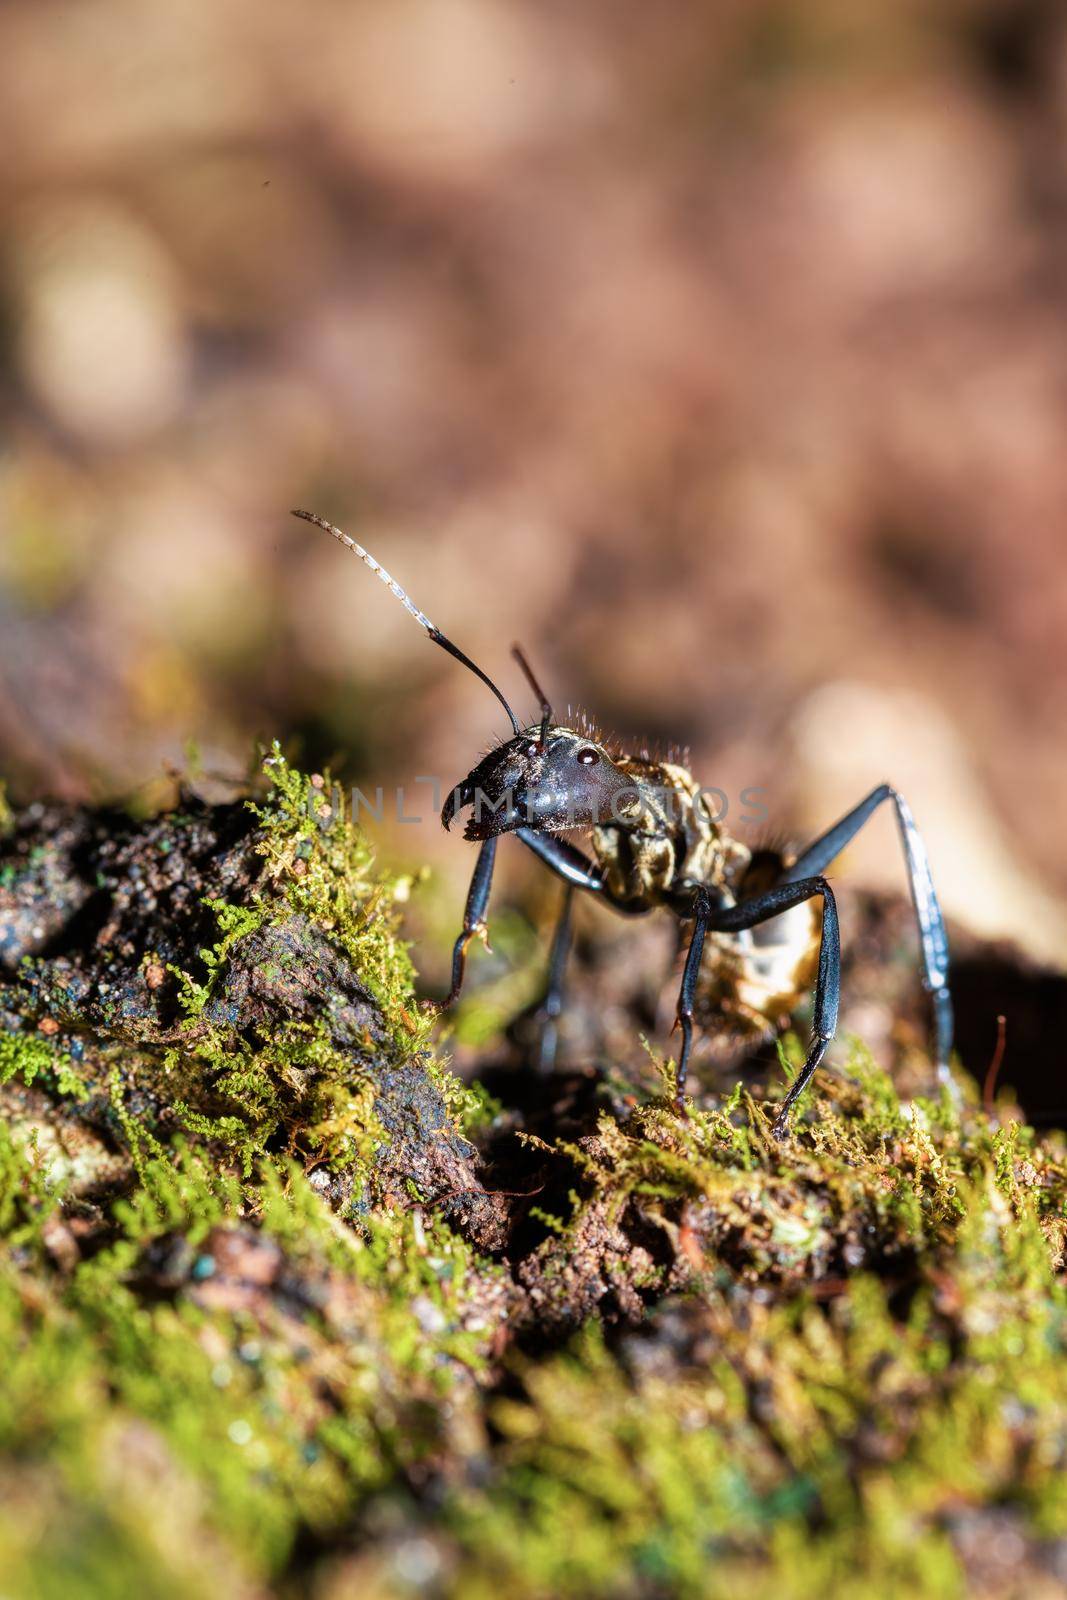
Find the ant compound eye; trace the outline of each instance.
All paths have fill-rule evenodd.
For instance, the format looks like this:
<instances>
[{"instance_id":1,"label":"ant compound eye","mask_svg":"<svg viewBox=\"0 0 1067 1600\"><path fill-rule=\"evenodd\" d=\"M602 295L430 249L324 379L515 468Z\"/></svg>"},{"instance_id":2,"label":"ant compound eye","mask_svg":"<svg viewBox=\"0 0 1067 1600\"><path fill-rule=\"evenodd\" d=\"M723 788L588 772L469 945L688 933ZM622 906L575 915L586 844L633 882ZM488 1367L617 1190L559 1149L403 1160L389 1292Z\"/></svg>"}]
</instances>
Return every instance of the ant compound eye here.
<instances>
[{"instance_id":1,"label":"ant compound eye","mask_svg":"<svg viewBox=\"0 0 1067 1600\"><path fill-rule=\"evenodd\" d=\"M537 753L539 746L536 741L528 741L522 746L521 754L526 757L531 757Z\"/></svg>"},{"instance_id":2,"label":"ant compound eye","mask_svg":"<svg viewBox=\"0 0 1067 1600\"><path fill-rule=\"evenodd\" d=\"M596 763L599 759L599 754L594 748L586 746L581 749L577 752L576 758L578 762L584 765L591 765Z\"/></svg>"}]
</instances>

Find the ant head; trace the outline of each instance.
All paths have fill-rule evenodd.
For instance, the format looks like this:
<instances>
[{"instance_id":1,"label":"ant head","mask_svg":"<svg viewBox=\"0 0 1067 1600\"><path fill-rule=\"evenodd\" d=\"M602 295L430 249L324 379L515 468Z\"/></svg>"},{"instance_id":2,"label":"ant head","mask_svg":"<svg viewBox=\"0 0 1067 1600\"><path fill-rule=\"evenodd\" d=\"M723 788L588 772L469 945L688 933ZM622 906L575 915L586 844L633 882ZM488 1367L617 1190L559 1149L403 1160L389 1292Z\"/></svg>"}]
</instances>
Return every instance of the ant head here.
<instances>
[{"instance_id":1,"label":"ant head","mask_svg":"<svg viewBox=\"0 0 1067 1600\"><path fill-rule=\"evenodd\" d=\"M466 839L480 841L526 827L542 833L562 833L569 829L622 819L637 800L632 779L617 767L602 746L580 731L541 723L526 730L489 753L448 797L442 812L442 821L447 830L458 809L473 808L463 833Z\"/></svg>"},{"instance_id":2,"label":"ant head","mask_svg":"<svg viewBox=\"0 0 1067 1600\"><path fill-rule=\"evenodd\" d=\"M503 693L483 669L446 637L364 547L316 513L297 509L294 515L323 529L354 553L387 587L430 639L486 684L506 713L515 736L489 754L450 796L442 812L442 823L448 828L458 808L473 806L464 837L479 841L526 826L541 832L556 833L602 821L620 820L638 804L632 781L613 764L605 749L586 734L552 724L552 709L522 651L516 646L512 652L540 704L540 723L525 732Z\"/></svg>"}]
</instances>

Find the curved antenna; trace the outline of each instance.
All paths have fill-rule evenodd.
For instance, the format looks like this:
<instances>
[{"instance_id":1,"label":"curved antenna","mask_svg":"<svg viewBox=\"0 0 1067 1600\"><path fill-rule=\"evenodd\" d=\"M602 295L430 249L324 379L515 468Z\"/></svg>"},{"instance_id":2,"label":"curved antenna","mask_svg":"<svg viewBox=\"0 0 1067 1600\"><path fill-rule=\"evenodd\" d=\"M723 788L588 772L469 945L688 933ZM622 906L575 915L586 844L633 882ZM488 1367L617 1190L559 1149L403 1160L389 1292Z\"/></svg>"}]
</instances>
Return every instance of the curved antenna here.
<instances>
[{"instance_id":1,"label":"curved antenna","mask_svg":"<svg viewBox=\"0 0 1067 1600\"><path fill-rule=\"evenodd\" d=\"M524 674L534 694L540 703L542 718L539 739L540 746L544 749L548 729L552 716L552 708L539 684L521 647L515 643L511 652Z\"/></svg>"},{"instance_id":2,"label":"curved antenna","mask_svg":"<svg viewBox=\"0 0 1067 1600\"><path fill-rule=\"evenodd\" d=\"M519 723L503 694L487 674L446 637L414 603L403 589L370 554L367 550L337 527L319 515L306 510L294 509L292 514L323 529L356 554L389 588L395 597L429 636L432 641L440 646L477 676L493 693L505 710L516 735L522 732Z\"/></svg>"}]
</instances>

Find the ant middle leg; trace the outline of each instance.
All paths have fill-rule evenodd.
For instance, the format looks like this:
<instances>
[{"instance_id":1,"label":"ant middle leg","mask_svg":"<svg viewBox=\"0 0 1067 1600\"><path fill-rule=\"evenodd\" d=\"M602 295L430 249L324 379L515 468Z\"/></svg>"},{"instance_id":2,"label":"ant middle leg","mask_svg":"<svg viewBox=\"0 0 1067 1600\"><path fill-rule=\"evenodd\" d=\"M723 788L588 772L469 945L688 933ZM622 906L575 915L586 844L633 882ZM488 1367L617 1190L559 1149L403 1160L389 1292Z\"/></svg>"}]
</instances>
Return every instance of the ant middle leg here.
<instances>
[{"instance_id":1,"label":"ant middle leg","mask_svg":"<svg viewBox=\"0 0 1067 1600\"><path fill-rule=\"evenodd\" d=\"M937 1069L941 1081L952 1084L949 1067L954 1031L953 1011L948 981L949 957L947 933L941 908L936 894L925 846L907 802L891 785L883 783L873 790L866 798L817 839L799 857L782 875L781 883L791 883L823 872L885 801L892 801L907 865L909 887L919 931L924 986L931 997Z\"/></svg>"},{"instance_id":2,"label":"ant middle leg","mask_svg":"<svg viewBox=\"0 0 1067 1600\"><path fill-rule=\"evenodd\" d=\"M566 885L564 900L552 943L546 993L540 1009L544 1022L539 1046L538 1065L543 1074L551 1072L555 1065L558 1043L558 1019L562 1009L564 972L571 945L571 920L574 890L579 889L598 895L603 895L603 884L599 869L584 853L565 839L540 833L530 827L516 829L517 837Z\"/></svg>"},{"instance_id":3,"label":"ant middle leg","mask_svg":"<svg viewBox=\"0 0 1067 1600\"><path fill-rule=\"evenodd\" d=\"M564 1001L564 976L572 941L572 914L574 894L574 884L567 884L551 944L546 989L539 1010L541 1028L538 1046L538 1068L542 1074L551 1074L556 1064L559 1031L558 1024Z\"/></svg>"},{"instance_id":4,"label":"ant middle leg","mask_svg":"<svg viewBox=\"0 0 1067 1600\"><path fill-rule=\"evenodd\" d=\"M716 909L711 915L710 925L715 931L738 932L754 927L812 898L821 897L823 904L819 960L814 1003L813 1030L805 1063L781 1105L772 1128L775 1138L781 1138L787 1133L790 1113L817 1069L836 1031L840 998L840 936L836 902L832 891L824 876L815 875L779 885L735 906Z\"/></svg>"},{"instance_id":5,"label":"ant middle leg","mask_svg":"<svg viewBox=\"0 0 1067 1600\"><path fill-rule=\"evenodd\" d=\"M685 1089L692 1042L694 1001L706 934L712 918L712 901L704 888L698 890L694 906L694 924L682 977L676 1012L675 1028L680 1028L682 1036L676 1075L675 1109L685 1116Z\"/></svg>"}]
</instances>

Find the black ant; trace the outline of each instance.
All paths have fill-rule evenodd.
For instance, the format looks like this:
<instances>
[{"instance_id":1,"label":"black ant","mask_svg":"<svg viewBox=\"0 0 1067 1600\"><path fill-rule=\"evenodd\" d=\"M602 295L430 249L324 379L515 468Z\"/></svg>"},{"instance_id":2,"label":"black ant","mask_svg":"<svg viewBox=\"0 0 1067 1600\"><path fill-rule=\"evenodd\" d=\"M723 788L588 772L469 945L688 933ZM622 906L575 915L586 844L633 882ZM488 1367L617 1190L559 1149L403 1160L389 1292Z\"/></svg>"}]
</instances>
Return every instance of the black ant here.
<instances>
[{"instance_id":1,"label":"black ant","mask_svg":"<svg viewBox=\"0 0 1067 1600\"><path fill-rule=\"evenodd\" d=\"M449 795L441 814L446 830L459 810L472 808L463 836L481 844L453 957L451 989L439 1008L451 1007L460 993L469 943L484 934L498 836L513 833L567 885L550 961L542 1064L552 1065L575 889L587 891L625 914L665 907L691 928L674 1024L682 1033L676 1078L676 1105L682 1113L694 1022L726 1010L747 1027L769 1032L795 1007L814 978L813 1032L804 1065L781 1105L772 1130L778 1138L787 1133L790 1111L813 1076L836 1032L840 991L840 936L835 896L823 873L882 803L891 802L896 813L920 937L924 985L932 998L937 1069L946 1082L953 1035L946 932L924 846L906 802L889 784L882 784L795 858L768 849L754 853L726 835L696 781L684 766L619 750L585 727L555 725L552 709L518 646L512 651L541 707L540 721L524 729L497 685L429 620L364 548L327 521L308 511L295 511L349 547L377 574L432 639L486 683L507 714L514 735L492 750ZM593 860L562 836L573 829L589 831Z\"/></svg>"}]
</instances>

